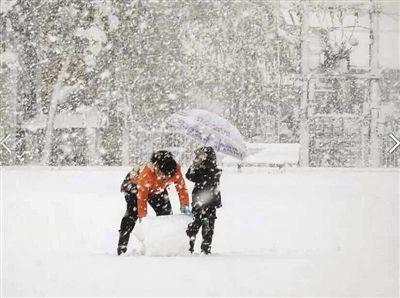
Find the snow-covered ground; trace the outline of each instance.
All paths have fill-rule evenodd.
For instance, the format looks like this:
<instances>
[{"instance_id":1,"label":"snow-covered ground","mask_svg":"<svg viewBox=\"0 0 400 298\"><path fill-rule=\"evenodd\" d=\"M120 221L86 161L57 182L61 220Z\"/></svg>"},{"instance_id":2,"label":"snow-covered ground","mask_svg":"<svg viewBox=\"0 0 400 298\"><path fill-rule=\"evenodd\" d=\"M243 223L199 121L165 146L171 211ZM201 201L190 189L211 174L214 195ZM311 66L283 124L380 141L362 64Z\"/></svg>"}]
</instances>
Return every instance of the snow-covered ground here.
<instances>
[{"instance_id":1,"label":"snow-covered ground","mask_svg":"<svg viewBox=\"0 0 400 298\"><path fill-rule=\"evenodd\" d=\"M233 169L225 169L222 180L223 208L219 210L212 256L188 255L169 257L155 257L136 255L135 248L139 245L138 240L132 239L129 255L120 257L115 254L118 229L125 206L123 196L118 192L121 180L128 168L83 168L55 169L21 167L17 168L3 168L1 173L2 215L1 240L2 256L1 272L2 296L165 296L238 296L268 295L280 296L397 296L399 292L398 222L399 200L399 170L339 169L290 169L285 172L263 169L245 169L239 173ZM179 206L175 193L171 198L176 212ZM160 249L170 244L160 242Z\"/></svg>"}]
</instances>

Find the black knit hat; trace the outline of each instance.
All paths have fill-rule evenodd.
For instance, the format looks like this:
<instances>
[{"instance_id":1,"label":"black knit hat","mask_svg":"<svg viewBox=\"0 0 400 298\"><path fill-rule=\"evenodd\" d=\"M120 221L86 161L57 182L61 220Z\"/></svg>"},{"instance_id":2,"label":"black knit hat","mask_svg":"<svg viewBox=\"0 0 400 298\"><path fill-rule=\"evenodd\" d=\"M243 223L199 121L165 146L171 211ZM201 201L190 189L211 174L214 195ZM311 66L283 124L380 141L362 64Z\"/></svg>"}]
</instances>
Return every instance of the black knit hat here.
<instances>
[{"instance_id":1,"label":"black knit hat","mask_svg":"<svg viewBox=\"0 0 400 298\"><path fill-rule=\"evenodd\" d=\"M216 154L214 148L210 146L199 147L198 151L203 152L205 155L206 153L206 162L212 163L216 163Z\"/></svg>"},{"instance_id":2,"label":"black knit hat","mask_svg":"<svg viewBox=\"0 0 400 298\"><path fill-rule=\"evenodd\" d=\"M176 170L177 164L171 152L166 150L161 150L153 153L150 160L155 166L157 166L162 173L168 176L170 176L174 174Z\"/></svg>"}]
</instances>

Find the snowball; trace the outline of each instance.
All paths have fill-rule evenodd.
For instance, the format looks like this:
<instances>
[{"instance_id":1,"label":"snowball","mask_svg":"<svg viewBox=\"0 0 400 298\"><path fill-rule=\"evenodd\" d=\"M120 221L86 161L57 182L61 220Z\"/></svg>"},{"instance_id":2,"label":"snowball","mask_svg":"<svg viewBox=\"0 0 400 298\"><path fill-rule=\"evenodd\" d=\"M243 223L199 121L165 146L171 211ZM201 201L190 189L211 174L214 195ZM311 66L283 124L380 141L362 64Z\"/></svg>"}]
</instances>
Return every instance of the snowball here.
<instances>
[{"instance_id":1,"label":"snowball","mask_svg":"<svg viewBox=\"0 0 400 298\"><path fill-rule=\"evenodd\" d=\"M157 216L143 218L142 222L137 224L133 232L137 239L142 243L143 249L143 253L148 256L175 256L188 254L189 244L189 240L186 234L187 225L192 221L192 216L183 215L179 215Z\"/></svg>"}]
</instances>

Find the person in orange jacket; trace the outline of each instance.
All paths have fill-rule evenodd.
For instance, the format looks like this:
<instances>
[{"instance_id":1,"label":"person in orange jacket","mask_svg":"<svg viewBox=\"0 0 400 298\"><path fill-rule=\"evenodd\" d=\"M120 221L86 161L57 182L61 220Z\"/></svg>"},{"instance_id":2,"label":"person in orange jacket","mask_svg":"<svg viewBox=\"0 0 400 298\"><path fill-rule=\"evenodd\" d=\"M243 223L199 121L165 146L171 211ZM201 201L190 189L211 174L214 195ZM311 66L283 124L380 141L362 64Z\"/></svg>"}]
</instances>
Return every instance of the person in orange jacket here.
<instances>
[{"instance_id":1,"label":"person in orange jacket","mask_svg":"<svg viewBox=\"0 0 400 298\"><path fill-rule=\"evenodd\" d=\"M126 252L129 238L138 218L139 220L147 215L147 202L152 207L157 216L168 215L172 215L172 209L167 190L167 188L170 184L174 184L179 197L181 207L180 209L182 214L190 214L188 193L182 173L180 165L176 163L171 152L165 150L161 150L152 154L150 162L143 165L137 170L129 172L125 178L121 186L121 192L124 193L127 206L126 212L121 221L119 239L117 253L119 255Z\"/></svg>"}]
</instances>

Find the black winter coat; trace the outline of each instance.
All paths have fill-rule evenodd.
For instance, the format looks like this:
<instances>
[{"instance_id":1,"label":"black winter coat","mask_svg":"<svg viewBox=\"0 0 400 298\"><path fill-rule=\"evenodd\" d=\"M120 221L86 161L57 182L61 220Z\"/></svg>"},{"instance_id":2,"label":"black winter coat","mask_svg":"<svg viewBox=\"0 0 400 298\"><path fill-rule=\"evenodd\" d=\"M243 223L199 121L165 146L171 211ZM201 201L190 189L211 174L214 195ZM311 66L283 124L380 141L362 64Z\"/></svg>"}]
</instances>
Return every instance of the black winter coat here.
<instances>
[{"instance_id":1,"label":"black winter coat","mask_svg":"<svg viewBox=\"0 0 400 298\"><path fill-rule=\"evenodd\" d=\"M217 167L215 163L209 163L205 163L198 165L191 165L186 174L186 178L191 181L195 183L195 185L192 194L192 211L195 213L202 210L206 209L208 207L214 207L218 208L222 206L220 190L219 191L220 178L223 171Z\"/></svg>"}]
</instances>

